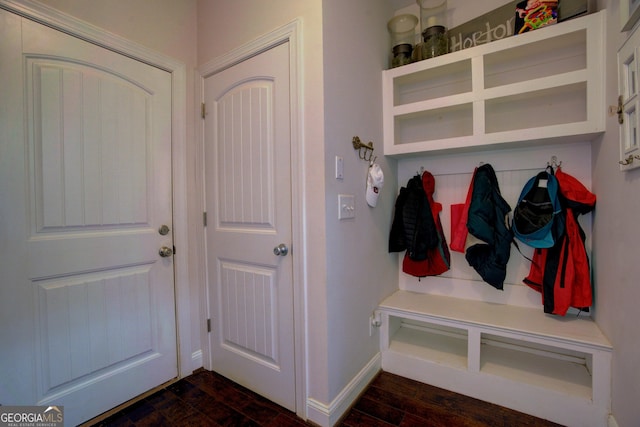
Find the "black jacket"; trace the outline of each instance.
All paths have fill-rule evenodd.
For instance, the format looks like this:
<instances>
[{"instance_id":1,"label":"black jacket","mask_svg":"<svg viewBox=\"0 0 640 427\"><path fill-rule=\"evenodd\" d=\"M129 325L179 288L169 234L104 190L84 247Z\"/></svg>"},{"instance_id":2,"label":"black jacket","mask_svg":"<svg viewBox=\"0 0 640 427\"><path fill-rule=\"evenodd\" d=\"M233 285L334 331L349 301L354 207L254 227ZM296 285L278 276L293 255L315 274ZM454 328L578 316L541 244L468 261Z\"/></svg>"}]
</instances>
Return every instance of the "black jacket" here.
<instances>
[{"instance_id":1,"label":"black jacket","mask_svg":"<svg viewBox=\"0 0 640 427\"><path fill-rule=\"evenodd\" d=\"M513 233L506 225L506 218L511 209L507 202L502 198L495 173L490 164L484 164L478 168L474 180L471 202L469 208L467 226L468 232L483 242L469 247L466 252L466 258L469 264L479 273L483 280L497 289L502 290L506 272L506 268L510 255L510 246L513 239Z\"/></svg>"},{"instance_id":2,"label":"black jacket","mask_svg":"<svg viewBox=\"0 0 640 427\"><path fill-rule=\"evenodd\" d=\"M420 261L427 259L428 250L436 247L440 241L427 196L423 188L422 176L416 175L408 181L406 188L402 187L396 201L393 221L389 239L389 252L400 252L407 249L407 254L412 260Z\"/></svg>"}]
</instances>

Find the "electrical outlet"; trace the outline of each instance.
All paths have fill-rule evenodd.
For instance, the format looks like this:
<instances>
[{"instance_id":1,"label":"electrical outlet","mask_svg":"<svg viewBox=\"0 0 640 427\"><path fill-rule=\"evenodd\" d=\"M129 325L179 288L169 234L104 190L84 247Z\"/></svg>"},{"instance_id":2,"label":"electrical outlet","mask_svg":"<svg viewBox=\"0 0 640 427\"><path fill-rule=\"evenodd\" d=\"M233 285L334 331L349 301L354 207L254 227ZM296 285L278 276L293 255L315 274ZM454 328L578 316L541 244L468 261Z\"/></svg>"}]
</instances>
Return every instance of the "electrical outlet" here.
<instances>
[{"instance_id":1,"label":"electrical outlet","mask_svg":"<svg viewBox=\"0 0 640 427\"><path fill-rule=\"evenodd\" d=\"M373 336L374 318L374 317L372 314L369 318L369 335L370 337Z\"/></svg>"},{"instance_id":2,"label":"electrical outlet","mask_svg":"<svg viewBox=\"0 0 640 427\"><path fill-rule=\"evenodd\" d=\"M374 312L369 318L369 336L373 336L374 328L379 328L381 325L381 320L380 313L378 312Z\"/></svg>"}]
</instances>

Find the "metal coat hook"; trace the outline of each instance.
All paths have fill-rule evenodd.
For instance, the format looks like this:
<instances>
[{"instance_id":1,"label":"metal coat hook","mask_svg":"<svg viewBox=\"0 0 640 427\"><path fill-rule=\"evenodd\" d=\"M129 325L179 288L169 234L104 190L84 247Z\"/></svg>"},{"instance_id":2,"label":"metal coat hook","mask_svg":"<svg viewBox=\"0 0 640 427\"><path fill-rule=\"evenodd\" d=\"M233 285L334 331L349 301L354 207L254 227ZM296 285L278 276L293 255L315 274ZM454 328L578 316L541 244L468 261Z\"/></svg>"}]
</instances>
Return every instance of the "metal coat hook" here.
<instances>
[{"instance_id":1,"label":"metal coat hook","mask_svg":"<svg viewBox=\"0 0 640 427\"><path fill-rule=\"evenodd\" d=\"M367 144L362 143L358 136L353 136L352 142L354 149L359 150L359 158L363 160L367 161L371 164L378 158L373 156L373 144L371 141Z\"/></svg>"},{"instance_id":2,"label":"metal coat hook","mask_svg":"<svg viewBox=\"0 0 640 427\"><path fill-rule=\"evenodd\" d=\"M635 160L640 160L640 156L638 155L634 155L630 154L630 155L621 161L619 161L619 164L624 165L629 165L633 163L635 158Z\"/></svg>"},{"instance_id":3,"label":"metal coat hook","mask_svg":"<svg viewBox=\"0 0 640 427\"><path fill-rule=\"evenodd\" d=\"M550 168L556 169L560 168L562 165L562 161L557 162L559 161L555 155L553 156L552 156L550 161L548 162L547 163L547 167L552 167Z\"/></svg>"}]
</instances>

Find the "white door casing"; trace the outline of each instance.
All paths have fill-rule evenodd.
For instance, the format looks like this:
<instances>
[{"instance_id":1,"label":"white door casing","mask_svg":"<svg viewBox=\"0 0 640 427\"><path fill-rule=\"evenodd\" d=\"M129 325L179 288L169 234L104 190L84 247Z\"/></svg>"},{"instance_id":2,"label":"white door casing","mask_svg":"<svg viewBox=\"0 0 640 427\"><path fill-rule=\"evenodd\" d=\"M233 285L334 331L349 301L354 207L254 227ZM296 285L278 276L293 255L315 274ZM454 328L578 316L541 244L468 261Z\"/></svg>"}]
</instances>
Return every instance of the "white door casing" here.
<instances>
[{"instance_id":1,"label":"white door casing","mask_svg":"<svg viewBox=\"0 0 640 427\"><path fill-rule=\"evenodd\" d=\"M204 95L209 112L205 120L205 168L206 206L210 221L206 231L208 279L212 317L211 364L214 370L294 411L296 407L295 378L293 274L292 253L276 255L273 249L281 244L291 249L292 236L291 165L289 70L289 43L283 43L206 78L204 84Z\"/></svg>"},{"instance_id":2,"label":"white door casing","mask_svg":"<svg viewBox=\"0 0 640 427\"><path fill-rule=\"evenodd\" d=\"M3 276L1 310L3 321L3 341L11 350L2 352L3 383L0 392L3 404L65 404L67 422L76 423L110 408L177 375L173 258L161 258L158 253L159 246L173 247L172 232L162 237L156 230L163 223L173 229L171 199L171 74L0 10L2 20L2 72L11 82L2 93L3 128L2 139L2 234L6 244L0 249Z\"/></svg>"}]
</instances>

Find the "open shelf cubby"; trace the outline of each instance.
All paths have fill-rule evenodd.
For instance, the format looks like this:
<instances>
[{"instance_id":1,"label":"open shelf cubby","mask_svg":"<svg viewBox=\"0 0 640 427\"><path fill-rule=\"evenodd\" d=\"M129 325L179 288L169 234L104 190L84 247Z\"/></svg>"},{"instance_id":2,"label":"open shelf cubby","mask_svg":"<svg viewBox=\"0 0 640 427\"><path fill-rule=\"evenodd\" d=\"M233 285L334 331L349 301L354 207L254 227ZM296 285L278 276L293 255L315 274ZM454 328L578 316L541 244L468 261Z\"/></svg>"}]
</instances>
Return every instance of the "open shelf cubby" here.
<instances>
[{"instance_id":1,"label":"open shelf cubby","mask_svg":"<svg viewBox=\"0 0 640 427\"><path fill-rule=\"evenodd\" d=\"M604 43L605 15L603 11L519 35L383 71L383 118L385 155L395 156L526 142L588 140L605 131L606 107L604 96Z\"/></svg>"},{"instance_id":2,"label":"open shelf cubby","mask_svg":"<svg viewBox=\"0 0 640 427\"><path fill-rule=\"evenodd\" d=\"M610 409L611 345L591 317L563 317L548 315L536 309L399 290L383 301L377 310L381 326L381 357L383 370L520 411L565 425L600 426L605 424Z\"/></svg>"}]
</instances>

